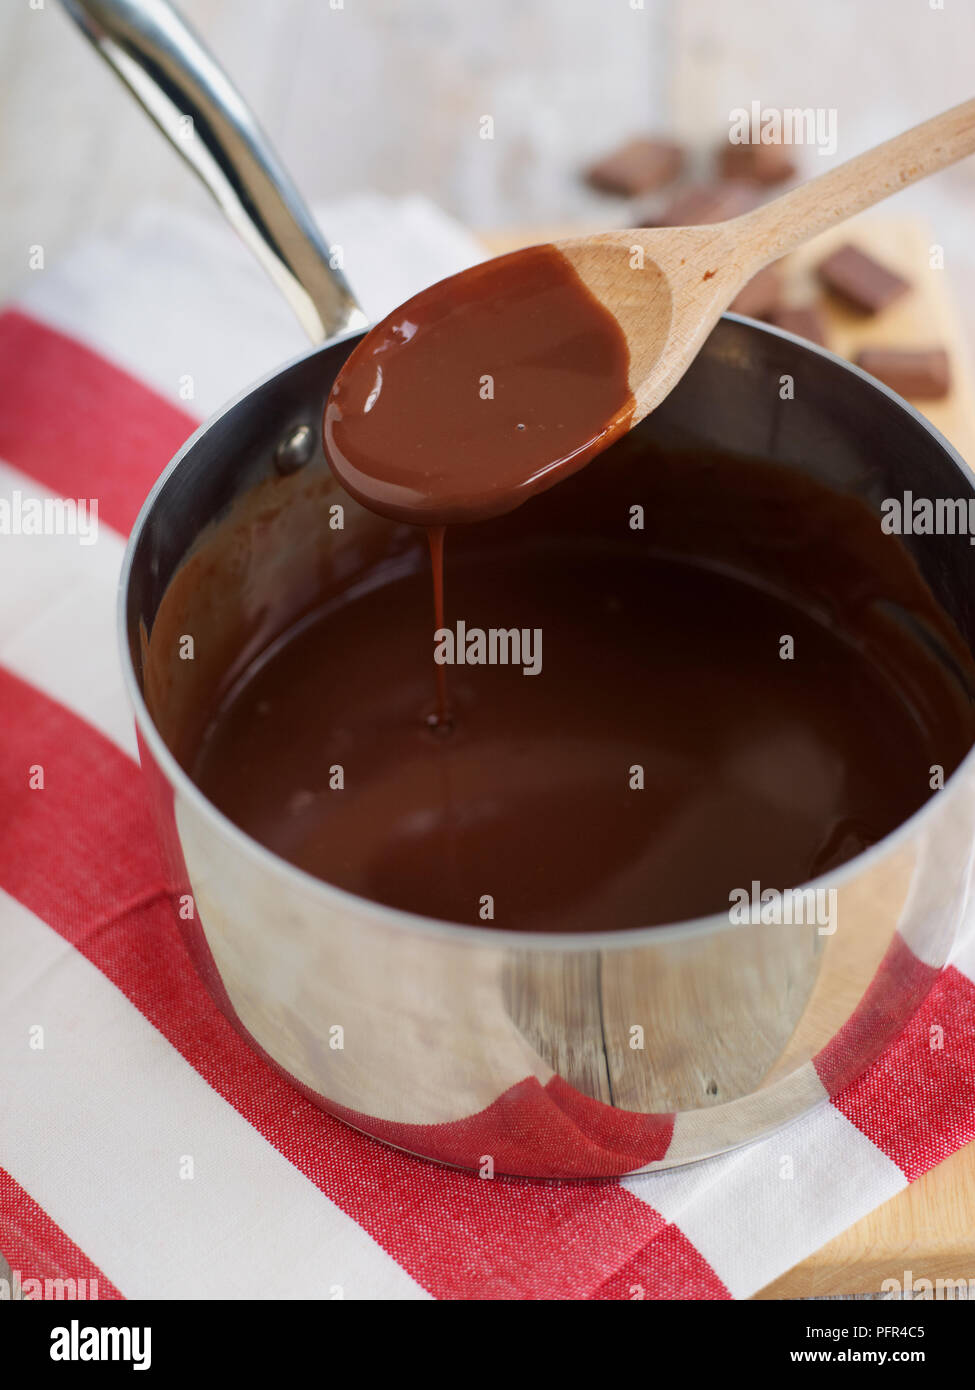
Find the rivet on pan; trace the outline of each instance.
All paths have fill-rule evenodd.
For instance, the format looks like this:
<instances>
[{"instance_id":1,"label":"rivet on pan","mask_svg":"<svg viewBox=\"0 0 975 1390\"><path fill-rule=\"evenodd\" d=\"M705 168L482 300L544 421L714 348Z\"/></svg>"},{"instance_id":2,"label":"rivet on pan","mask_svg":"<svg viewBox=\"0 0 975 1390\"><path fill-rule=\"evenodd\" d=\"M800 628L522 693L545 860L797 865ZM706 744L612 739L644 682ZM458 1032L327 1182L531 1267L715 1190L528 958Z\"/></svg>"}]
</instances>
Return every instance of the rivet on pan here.
<instances>
[{"instance_id":1,"label":"rivet on pan","mask_svg":"<svg viewBox=\"0 0 975 1390\"><path fill-rule=\"evenodd\" d=\"M275 467L280 474L290 474L304 466L311 459L315 445L315 436L311 427L305 423L290 431L279 443L275 452Z\"/></svg>"}]
</instances>

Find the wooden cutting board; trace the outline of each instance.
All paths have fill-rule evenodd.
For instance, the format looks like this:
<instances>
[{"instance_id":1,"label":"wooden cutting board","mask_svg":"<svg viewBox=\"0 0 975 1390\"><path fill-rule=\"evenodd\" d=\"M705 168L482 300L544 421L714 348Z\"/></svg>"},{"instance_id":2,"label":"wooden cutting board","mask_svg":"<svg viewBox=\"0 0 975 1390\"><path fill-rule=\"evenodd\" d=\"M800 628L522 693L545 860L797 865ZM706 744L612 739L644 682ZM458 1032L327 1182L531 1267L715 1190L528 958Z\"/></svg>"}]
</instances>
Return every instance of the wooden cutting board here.
<instances>
[{"instance_id":1,"label":"wooden cutting board","mask_svg":"<svg viewBox=\"0 0 975 1390\"><path fill-rule=\"evenodd\" d=\"M837 246L849 240L903 275L913 285L912 291L875 318L866 318L823 297L829 348L851 359L865 346L944 347L950 355L953 388L943 400L914 403L971 464L975 465L975 400L970 357L950 295L946 271L932 267L933 233L920 221L886 219L870 213L816 239L783 262L786 299L801 304L817 292L812 268ZM885 1278L902 1279L909 1269L915 1278L975 1278L975 1144L970 1144L869 1214L754 1296L760 1299L786 1299L878 1293ZM546 228L490 234L482 238L493 254L598 228Z\"/></svg>"}]
</instances>

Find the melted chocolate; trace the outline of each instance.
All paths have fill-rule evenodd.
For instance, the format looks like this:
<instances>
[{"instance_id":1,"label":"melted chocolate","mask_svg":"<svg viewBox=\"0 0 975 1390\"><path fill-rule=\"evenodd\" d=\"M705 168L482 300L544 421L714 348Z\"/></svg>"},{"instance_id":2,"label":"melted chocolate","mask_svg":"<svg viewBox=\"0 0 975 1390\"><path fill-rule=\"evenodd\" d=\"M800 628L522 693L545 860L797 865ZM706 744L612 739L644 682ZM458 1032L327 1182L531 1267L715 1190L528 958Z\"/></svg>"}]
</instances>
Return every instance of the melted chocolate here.
<instances>
[{"instance_id":1,"label":"melted chocolate","mask_svg":"<svg viewBox=\"0 0 975 1390\"><path fill-rule=\"evenodd\" d=\"M308 872L369 899L443 920L527 930L578 932L644 926L727 910L732 891L796 886L847 860L887 834L929 797L932 764L951 772L974 740L971 660L896 537L884 537L871 509L780 468L714 456L656 452L639 430L619 441L592 470L577 471L630 423L627 348L619 327L553 247L539 247L478 267L407 302L353 351L325 408L324 443L335 474L354 497L388 519L426 524L434 576L435 642L457 662L449 673L434 664L428 567L415 535L374 563L329 563L322 537L319 602L306 588L301 618L253 654L277 602L265 579L242 590L267 596L248 621L249 659L220 696L188 765L206 796L254 837ZM267 562L293 584L295 545ZM478 519L478 526L450 526L448 588L443 587L444 525ZM471 664L494 633L496 664ZM225 631L200 651L226 647Z\"/></svg>"},{"instance_id":2,"label":"melted chocolate","mask_svg":"<svg viewBox=\"0 0 975 1390\"><path fill-rule=\"evenodd\" d=\"M324 448L336 477L359 502L390 518L431 525L488 518L508 511L582 467L627 428L634 408L628 385L628 345L616 319L587 289L567 260L551 245L541 245L492 260L439 283L411 299L375 327L353 351L334 384L324 415Z\"/></svg>"},{"instance_id":3,"label":"melted chocolate","mask_svg":"<svg viewBox=\"0 0 975 1390\"><path fill-rule=\"evenodd\" d=\"M614 446L598 464L497 522L450 529L446 623L542 631L542 671L532 677L513 664L455 666L450 673L452 729L437 727L428 563L419 545L392 554L366 574L351 571L257 658L222 698L189 765L204 794L253 836L312 874L373 900L454 922L543 931L601 930L664 923L726 908L733 888L794 886L850 858L889 832L928 798L932 763L950 773L975 739L968 656L897 538L883 535L871 510L785 469L726 457L656 450L637 431ZM633 529L634 503L644 506L644 529ZM485 894L493 898L494 918L481 915ZM785 635L793 639L794 657L781 658Z\"/></svg>"}]
</instances>

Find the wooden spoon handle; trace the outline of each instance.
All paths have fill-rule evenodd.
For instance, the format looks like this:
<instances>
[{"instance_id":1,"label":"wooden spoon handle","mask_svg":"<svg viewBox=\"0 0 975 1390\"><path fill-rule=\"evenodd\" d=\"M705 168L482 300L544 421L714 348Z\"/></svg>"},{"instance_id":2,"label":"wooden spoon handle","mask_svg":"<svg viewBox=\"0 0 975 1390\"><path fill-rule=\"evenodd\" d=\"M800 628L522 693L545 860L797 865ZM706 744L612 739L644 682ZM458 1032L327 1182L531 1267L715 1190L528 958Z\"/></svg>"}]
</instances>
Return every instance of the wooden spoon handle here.
<instances>
[{"instance_id":1,"label":"wooden spoon handle","mask_svg":"<svg viewBox=\"0 0 975 1390\"><path fill-rule=\"evenodd\" d=\"M836 167L734 222L743 259L757 269L901 189L975 152L975 100L969 100Z\"/></svg>"}]
</instances>

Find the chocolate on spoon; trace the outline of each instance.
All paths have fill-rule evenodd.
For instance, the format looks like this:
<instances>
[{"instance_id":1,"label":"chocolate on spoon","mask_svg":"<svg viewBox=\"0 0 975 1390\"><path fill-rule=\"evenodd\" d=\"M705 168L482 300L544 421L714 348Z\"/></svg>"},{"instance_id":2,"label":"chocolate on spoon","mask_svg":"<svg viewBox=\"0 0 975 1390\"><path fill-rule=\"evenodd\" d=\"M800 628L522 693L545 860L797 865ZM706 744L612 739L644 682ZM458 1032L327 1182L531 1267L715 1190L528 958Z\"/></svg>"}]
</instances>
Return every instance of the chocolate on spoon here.
<instances>
[{"instance_id":1,"label":"chocolate on spoon","mask_svg":"<svg viewBox=\"0 0 975 1390\"><path fill-rule=\"evenodd\" d=\"M332 388L324 414L324 449L338 479L361 503L391 518L433 526L503 514L577 470L655 408L683 376L719 316L757 271L799 245L917 180L975 152L975 100L961 104L739 218L706 226L622 230L532 247L481 264L422 291L373 328L351 354Z\"/></svg>"}]
</instances>

